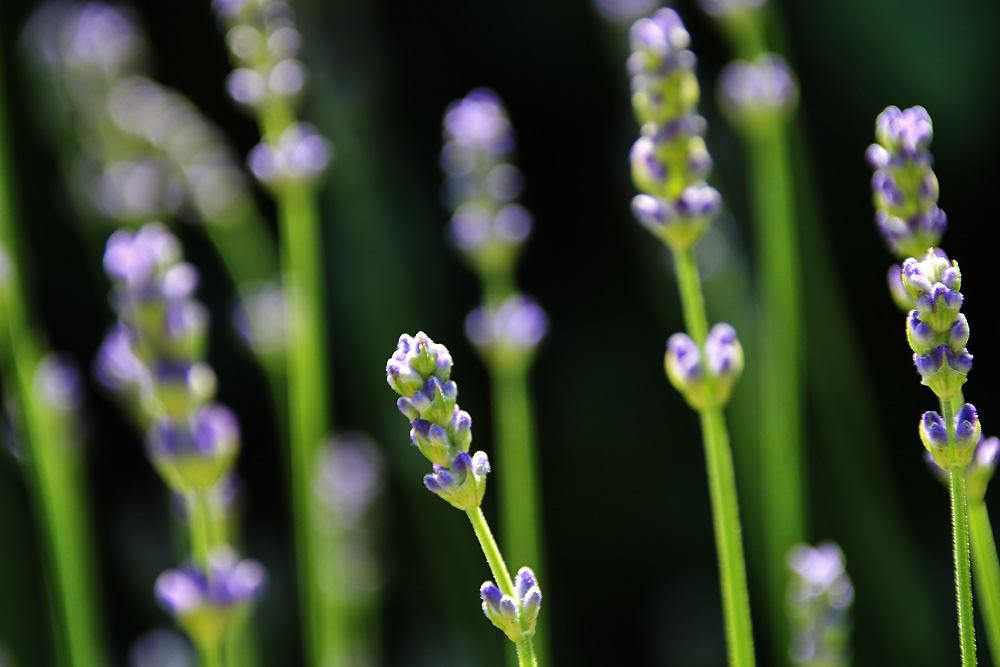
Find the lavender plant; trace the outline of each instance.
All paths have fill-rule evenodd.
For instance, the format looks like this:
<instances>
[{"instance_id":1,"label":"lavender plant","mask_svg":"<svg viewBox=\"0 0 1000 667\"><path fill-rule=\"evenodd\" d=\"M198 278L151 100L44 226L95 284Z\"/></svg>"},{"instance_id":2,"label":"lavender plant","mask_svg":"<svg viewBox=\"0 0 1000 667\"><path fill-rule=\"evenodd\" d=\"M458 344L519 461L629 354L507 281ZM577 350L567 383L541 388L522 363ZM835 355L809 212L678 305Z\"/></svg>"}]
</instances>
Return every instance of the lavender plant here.
<instances>
[{"instance_id":1,"label":"lavender plant","mask_svg":"<svg viewBox=\"0 0 1000 667\"><path fill-rule=\"evenodd\" d=\"M637 20L629 33L633 52L628 61L633 90L632 104L643 134L631 150L633 180L642 193L632 201L633 212L672 252L688 332L673 334L668 341L665 363L668 378L700 416L709 477L730 665L753 665L755 660L737 496L728 433L722 411L743 368L743 352L732 326L718 323L709 331L700 278L692 250L721 205L721 195L704 181L712 164L702 136L706 123L695 111L700 91L694 70L695 56L687 47L691 40L679 16L671 9L661 9L651 18Z\"/></svg>"},{"instance_id":2,"label":"lavender plant","mask_svg":"<svg viewBox=\"0 0 1000 667\"><path fill-rule=\"evenodd\" d=\"M744 139L748 155L755 228L760 289L760 347L756 365L760 368L760 406L781 405L783 410L760 409L761 484L771 624L780 646L785 643L783 616L783 592L786 587L785 557L792 545L805 539L807 499L804 481L805 455L803 451L803 361L805 354L800 254L787 131L787 124L796 109L798 94L795 78L785 61L775 54L765 53L750 61L733 61L719 75L718 87L721 106ZM745 7L731 9L725 14L731 20L752 21L755 14Z\"/></svg>"},{"instance_id":3,"label":"lavender plant","mask_svg":"<svg viewBox=\"0 0 1000 667\"><path fill-rule=\"evenodd\" d=\"M484 303L468 315L465 330L489 369L492 385L496 454L502 468L511 472L500 477L501 535L514 562L531 562L544 577L543 526L532 404L527 374L536 349L547 330L547 317L537 301L516 291L514 273L519 253L532 228L531 214L515 201L523 184L521 173L511 162L514 145L512 126L498 95L481 87L448 107L444 120L445 145L440 159L448 177L445 194L454 212L449 228L452 242L480 279ZM543 663L548 663L544 625L536 633L536 649Z\"/></svg>"},{"instance_id":4,"label":"lavender plant","mask_svg":"<svg viewBox=\"0 0 1000 667\"><path fill-rule=\"evenodd\" d=\"M988 639L994 656L1000 655L1000 602L994 584L1000 583L1000 565L984 500L994 449L989 440L983 440L975 408L963 400L962 388L973 361L965 346L969 337L969 323L960 310L964 297L959 291L962 279L956 262L949 263L946 255L937 247L948 223L945 213L937 206L939 187L929 146L934 134L931 118L922 106L905 110L890 106L877 116L875 127L876 143L869 146L866 156L875 171L872 180L876 225L893 254L906 261L889 269L889 287L895 303L907 312L907 335L921 379L941 400L941 413L926 412L920 424L921 439L937 466L948 474L955 531L955 557L963 662L975 663L974 628L972 621L972 595L968 577L970 540L979 594L983 602ZM975 493L966 493L967 480L974 480ZM982 445L982 464L976 453ZM909 255L923 255L922 262Z\"/></svg>"},{"instance_id":5,"label":"lavender plant","mask_svg":"<svg viewBox=\"0 0 1000 667\"><path fill-rule=\"evenodd\" d=\"M846 572L843 553L835 543L823 543L814 548L806 545L796 545L788 554L788 566L792 575L788 588L786 603L788 608L792 640L789 651L794 665L805 667L847 667L850 663L849 637L850 633L849 610L854 597L854 589Z\"/></svg>"},{"instance_id":6,"label":"lavender plant","mask_svg":"<svg viewBox=\"0 0 1000 667\"><path fill-rule=\"evenodd\" d=\"M231 97L254 115L263 138L247 159L256 178L271 191L278 205L282 282L287 294L287 312L291 336L286 345L292 507L294 517L302 631L309 664L318 666L344 655L341 612L335 600L323 598L320 583L326 559L337 555L323 552L324 539L319 532L318 502L310 491L320 446L330 433L331 383L326 350L329 342L324 305L323 273L319 214L314 189L318 178L331 158L331 145L310 126L296 120L295 105L305 83L305 68L297 58L301 40L290 7L282 0L216 0L215 5L235 69L226 83Z\"/></svg>"},{"instance_id":7,"label":"lavender plant","mask_svg":"<svg viewBox=\"0 0 1000 667\"><path fill-rule=\"evenodd\" d=\"M0 368L8 406L17 416L16 434L24 449L25 467L32 507L39 525L47 568L53 577L50 589L53 631L51 644L57 664L78 667L102 663L104 659L99 616L100 600L90 534L89 504L82 474L81 454L71 429L73 423L37 389L46 385L43 361L48 358L47 344L36 324L30 306L33 301L21 269L21 244L7 120L4 63L0 56L0 253L3 257L0 284Z\"/></svg>"},{"instance_id":8,"label":"lavender plant","mask_svg":"<svg viewBox=\"0 0 1000 667\"><path fill-rule=\"evenodd\" d=\"M415 336L401 335L395 352L387 362L387 382L400 397L396 403L400 411L411 423L410 440L433 465L433 473L424 476L425 487L456 508L465 511L473 527L494 578L480 586L484 613L517 647L518 664L522 667L534 667L538 664L533 642L542 596L533 571L528 567L521 567L513 581L481 509L490 463L484 451L468 454L472 441L471 416L457 405L457 384L450 379L453 360L447 348L434 342L422 331Z\"/></svg>"},{"instance_id":9,"label":"lavender plant","mask_svg":"<svg viewBox=\"0 0 1000 667\"><path fill-rule=\"evenodd\" d=\"M135 378L133 383L124 382L118 387L142 413L135 421L147 424L146 445L149 458L170 489L183 497L189 531L190 565L162 574L155 585L157 596L198 648L201 663L207 667L222 667L233 663L223 650L227 639L240 624L254 598L261 592L265 577L263 567L254 561L240 561L227 545L225 517L215 489L231 471L239 446L239 431L235 416L226 407L212 401L216 387L215 373L203 360L207 322L207 309L192 298L199 279L193 266L182 261L179 241L162 226L151 222L135 232L121 229L109 238L103 264L115 287L113 297L120 324L110 333L112 345L128 345L134 367L127 373L116 376ZM119 368L101 368L101 377L115 377ZM113 354L100 357L104 363L115 361ZM128 358L126 350L119 350L118 358Z\"/></svg>"}]
</instances>

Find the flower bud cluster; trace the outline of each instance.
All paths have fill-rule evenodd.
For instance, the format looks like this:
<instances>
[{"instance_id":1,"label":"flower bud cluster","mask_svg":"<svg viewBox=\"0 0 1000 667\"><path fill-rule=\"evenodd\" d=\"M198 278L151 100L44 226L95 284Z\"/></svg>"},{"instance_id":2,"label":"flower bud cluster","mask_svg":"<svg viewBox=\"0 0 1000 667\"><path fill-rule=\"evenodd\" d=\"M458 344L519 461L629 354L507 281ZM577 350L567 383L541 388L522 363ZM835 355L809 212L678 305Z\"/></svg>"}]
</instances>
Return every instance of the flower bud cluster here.
<instances>
[{"instance_id":1,"label":"flower bud cluster","mask_svg":"<svg viewBox=\"0 0 1000 667\"><path fill-rule=\"evenodd\" d=\"M989 483L995 473L1000 455L1000 438L980 435L980 439L973 452L970 463L964 472L969 502L978 502L983 500ZM946 487L950 482L950 473L939 465L932 450L927 450L925 454L925 460L932 471ZM940 424L934 424L931 428L939 434ZM921 433L925 430L922 422ZM931 421L937 422L932 416Z\"/></svg>"},{"instance_id":2,"label":"flower bud cluster","mask_svg":"<svg viewBox=\"0 0 1000 667\"><path fill-rule=\"evenodd\" d=\"M956 395L963 385L972 366L972 356L965 347L969 338L969 326L966 318L960 311L964 297L960 291L961 275L957 262L949 261L940 250L930 249L921 261L911 257L905 261L901 270L901 282L916 308L907 315L907 335L915 364L924 384L931 388L940 399L949 400Z\"/></svg>"},{"instance_id":3,"label":"flower bud cluster","mask_svg":"<svg viewBox=\"0 0 1000 667\"><path fill-rule=\"evenodd\" d=\"M775 123L787 120L795 111L798 101L798 87L793 72L785 60L776 54L766 52L752 62L734 61L725 67L719 77L718 90L723 109L735 125L751 133L770 129Z\"/></svg>"},{"instance_id":4,"label":"flower bud cluster","mask_svg":"<svg viewBox=\"0 0 1000 667\"><path fill-rule=\"evenodd\" d=\"M518 642L533 635L535 631L536 622L542 599L542 594L532 570L527 567L521 567L514 580L514 596L504 594L493 581L483 582L480 592L483 601L482 606L484 613L496 627L503 631L512 642Z\"/></svg>"},{"instance_id":5,"label":"flower bud cluster","mask_svg":"<svg viewBox=\"0 0 1000 667\"><path fill-rule=\"evenodd\" d=\"M198 646L217 646L247 615L255 598L260 595L266 582L266 572L259 562L248 559L240 560L231 549L220 549L213 553L205 571L190 564L176 570L167 570L157 578L154 589L158 601L166 608Z\"/></svg>"},{"instance_id":6,"label":"flower bud cluster","mask_svg":"<svg viewBox=\"0 0 1000 667\"><path fill-rule=\"evenodd\" d=\"M434 472L424 477L425 486L458 509L469 510L479 507L486 489L486 476L491 469L485 452L469 453L472 440L471 416L457 406L457 384L449 379L453 361L447 348L434 342L422 331L414 336L403 334L398 341L397 349L387 362L387 382L400 397L396 406L411 422L410 440L432 464Z\"/></svg>"},{"instance_id":7,"label":"flower bud cluster","mask_svg":"<svg viewBox=\"0 0 1000 667\"><path fill-rule=\"evenodd\" d=\"M258 115L273 104L289 104L296 100L303 89L306 78L305 66L297 58L301 43L300 35L296 28L291 8L282 0L215 0L214 7L221 22L227 31L226 40L235 68L226 81L228 92L235 101L248 107Z\"/></svg>"},{"instance_id":8,"label":"flower bud cluster","mask_svg":"<svg viewBox=\"0 0 1000 667\"><path fill-rule=\"evenodd\" d=\"M844 557L839 547L832 543L824 543L814 548L804 545L794 546L787 557L791 574L787 598L787 606L792 635L789 654L793 664L804 667L846 667L850 664L849 641L850 627L848 613L854 597L853 587L845 569Z\"/></svg>"},{"instance_id":9,"label":"flower bud cluster","mask_svg":"<svg viewBox=\"0 0 1000 667\"><path fill-rule=\"evenodd\" d=\"M919 256L929 247L938 245L947 225L946 215L937 205L939 194L939 183L932 169L933 159L928 149L933 137L932 119L923 107L917 106L902 111L894 106L889 106L876 119L876 143L869 146L866 155L868 162L876 170L871 180L876 224L893 253L899 258Z\"/></svg>"},{"instance_id":10,"label":"flower bud cluster","mask_svg":"<svg viewBox=\"0 0 1000 667\"><path fill-rule=\"evenodd\" d=\"M147 427L147 450L155 466L173 490L182 493L195 489L209 489L230 470L239 448L239 431L235 417L226 407L212 401L217 386L214 372L203 359L209 318L205 307L192 297L199 281L195 267L182 261L180 242L159 223L150 223L135 231L120 229L108 239L103 264L114 285L112 299L120 319L103 343L97 366L98 377L108 387L124 394L137 413L135 418Z\"/></svg>"},{"instance_id":11,"label":"flower bud cluster","mask_svg":"<svg viewBox=\"0 0 1000 667\"><path fill-rule=\"evenodd\" d=\"M498 94L486 88L479 88L449 105L444 116L443 129L444 145L441 155L441 164L447 176L444 195L448 206L454 211L449 227L449 235L452 242L482 277L510 272L532 227L532 215L516 201L522 189L523 179L521 172L512 162L514 149L513 127Z\"/></svg>"},{"instance_id":12,"label":"flower bud cluster","mask_svg":"<svg viewBox=\"0 0 1000 667\"><path fill-rule=\"evenodd\" d=\"M923 414L919 428L921 440L935 462L942 470L951 471L957 468L965 471L973 461L976 449L982 438L982 431L977 412L973 405L965 403L954 416L951 425L947 424L944 418L936 412L930 411ZM950 442L953 437L954 451Z\"/></svg>"},{"instance_id":13,"label":"flower bud cluster","mask_svg":"<svg viewBox=\"0 0 1000 667\"><path fill-rule=\"evenodd\" d=\"M712 406L725 406L744 367L744 354L732 325L720 323L713 326L706 338L703 352L691 337L684 333L677 333L668 338L665 359L666 373L672 384L685 398L691 407L697 410Z\"/></svg>"},{"instance_id":14,"label":"flower bud cluster","mask_svg":"<svg viewBox=\"0 0 1000 667\"><path fill-rule=\"evenodd\" d=\"M633 182L642 193L633 198L632 209L639 221L665 242L676 248L689 248L695 244L721 208L721 196L705 181L713 164L702 137L706 128L705 119L696 113L700 90L694 71L696 58L688 48L690 37L678 14L673 9L663 8L650 17L638 20L630 30L631 54L626 65L632 79L632 105L641 129L641 135L632 148L630 155Z\"/></svg>"},{"instance_id":15,"label":"flower bud cluster","mask_svg":"<svg viewBox=\"0 0 1000 667\"><path fill-rule=\"evenodd\" d=\"M41 72L37 82L50 88L41 95L61 124L75 132L75 154L67 172L78 200L104 217L123 223L178 216L193 217L210 223L229 224L246 216L253 206L242 169L222 135L184 96L150 79L146 56L146 36L128 11L98 2L48 4L33 16L26 31L26 41ZM60 142L72 134L60 135Z\"/></svg>"},{"instance_id":16,"label":"flower bud cluster","mask_svg":"<svg viewBox=\"0 0 1000 667\"><path fill-rule=\"evenodd\" d=\"M529 361L535 349L546 333L548 326L548 319L543 309L533 298L520 294L513 294L502 302L498 308L494 309L484 306L475 309L466 317L465 328L466 335L484 357L491 359L494 363L501 366L522 365Z\"/></svg>"}]
</instances>

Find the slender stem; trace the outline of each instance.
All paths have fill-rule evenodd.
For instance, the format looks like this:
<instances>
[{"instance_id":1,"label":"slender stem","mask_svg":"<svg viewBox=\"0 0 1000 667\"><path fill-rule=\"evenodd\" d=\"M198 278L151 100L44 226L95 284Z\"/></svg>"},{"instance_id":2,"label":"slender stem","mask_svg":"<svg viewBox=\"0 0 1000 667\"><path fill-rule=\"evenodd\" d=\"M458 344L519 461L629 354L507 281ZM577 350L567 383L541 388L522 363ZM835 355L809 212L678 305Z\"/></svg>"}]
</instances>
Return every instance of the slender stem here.
<instances>
[{"instance_id":1,"label":"slender stem","mask_svg":"<svg viewBox=\"0 0 1000 667\"><path fill-rule=\"evenodd\" d=\"M720 584L722 595L730 667L749 667L755 664L752 627L734 469L728 433L722 410L718 407L709 407L699 411L704 443L713 515L713 523L719 562ZM703 345L708 329L703 295L698 270L690 249L674 249L675 265L686 325L689 333L699 346Z\"/></svg>"},{"instance_id":2,"label":"slender stem","mask_svg":"<svg viewBox=\"0 0 1000 667\"><path fill-rule=\"evenodd\" d=\"M703 345L708 331L706 311L700 277L692 251L688 249L674 249L675 270L677 275L685 324L688 333L699 346Z\"/></svg>"},{"instance_id":3,"label":"slender stem","mask_svg":"<svg viewBox=\"0 0 1000 667\"><path fill-rule=\"evenodd\" d=\"M762 306L759 367L760 371L760 439L766 561L770 618L777 645L788 645L785 600L787 584L786 558L790 547L805 539L806 495L803 482L804 464L801 441L803 330L802 322L800 248L794 220L793 190L785 128L776 123L748 137L752 199L754 203Z\"/></svg>"},{"instance_id":4,"label":"slender stem","mask_svg":"<svg viewBox=\"0 0 1000 667\"><path fill-rule=\"evenodd\" d=\"M965 476L963 468L954 464L950 471L950 494L953 524L953 551L955 567L955 579L961 654L963 667L968 667L977 665L975 640L969 538L969 519ZM952 460L957 460L957 447L955 439L955 420L956 408L963 402L960 394L950 400L940 400L941 413L947 427L949 448Z\"/></svg>"},{"instance_id":5,"label":"slender stem","mask_svg":"<svg viewBox=\"0 0 1000 667\"><path fill-rule=\"evenodd\" d=\"M4 64L0 56L0 246L9 256L10 267L0 301L3 337L1 355L5 382L19 402L23 424L19 436L23 437L27 455L28 484L43 539L50 572L56 651L61 663L77 667L103 664L98 631L99 608L97 601L90 530L89 506L84 489L79 451L74 450L68 422L35 395L34 376L45 350L41 335L31 323L27 307L29 299L24 293L19 273L19 246L7 129L3 74Z\"/></svg>"},{"instance_id":6,"label":"slender stem","mask_svg":"<svg viewBox=\"0 0 1000 667\"><path fill-rule=\"evenodd\" d=\"M713 513L714 530L719 560L720 580L723 602L729 663L733 667L747 667L755 664L751 620L744 557L733 464L728 434L721 408L712 407L699 411L703 434Z\"/></svg>"},{"instance_id":7,"label":"slender stem","mask_svg":"<svg viewBox=\"0 0 1000 667\"><path fill-rule=\"evenodd\" d=\"M1000 665L1000 563L987 508L982 498L973 498L970 494L968 501L970 540L975 591L980 601L980 607L983 611L987 638L994 665Z\"/></svg>"},{"instance_id":8,"label":"slender stem","mask_svg":"<svg viewBox=\"0 0 1000 667\"><path fill-rule=\"evenodd\" d=\"M315 667L323 664L324 656L338 653L339 649L331 644L339 635L328 631L340 624L338 619L329 617L333 609L323 604L320 573L328 564L322 562L317 549L321 540L312 489L313 474L320 445L329 434L330 382L325 345L327 341L322 284L322 242L316 198L311 188L305 183L286 183L277 193L282 276L287 295L291 334L287 349L287 364L289 415L290 474L302 632L309 664ZM291 109L273 104L260 119L262 135L274 142L294 120Z\"/></svg>"},{"instance_id":9,"label":"slender stem","mask_svg":"<svg viewBox=\"0 0 1000 667\"><path fill-rule=\"evenodd\" d=\"M214 543L213 510L208 489L189 490L185 497L188 514L189 539L192 559L196 566L209 576L209 562L212 551L218 545ZM192 636L197 649L199 658L199 667L221 667L224 663L222 653L222 642L206 642Z\"/></svg>"},{"instance_id":10,"label":"slender stem","mask_svg":"<svg viewBox=\"0 0 1000 667\"><path fill-rule=\"evenodd\" d=\"M493 410L495 425L495 451L497 458L497 485L501 524L501 534L511 561L517 565L529 565L542 582L545 575L544 558L541 537L543 533L539 496L540 492L537 471L537 454L535 449L532 407L529 391L526 365L492 363L490 367L492 384ZM535 634L536 649L540 652L546 643L540 622Z\"/></svg>"},{"instance_id":11,"label":"slender stem","mask_svg":"<svg viewBox=\"0 0 1000 667\"><path fill-rule=\"evenodd\" d=\"M515 597L513 584L506 565L481 509L477 507L466 512L475 532L494 579L502 594ZM537 661L531 637L526 637L517 642L518 664L522 667L537 667Z\"/></svg>"}]
</instances>

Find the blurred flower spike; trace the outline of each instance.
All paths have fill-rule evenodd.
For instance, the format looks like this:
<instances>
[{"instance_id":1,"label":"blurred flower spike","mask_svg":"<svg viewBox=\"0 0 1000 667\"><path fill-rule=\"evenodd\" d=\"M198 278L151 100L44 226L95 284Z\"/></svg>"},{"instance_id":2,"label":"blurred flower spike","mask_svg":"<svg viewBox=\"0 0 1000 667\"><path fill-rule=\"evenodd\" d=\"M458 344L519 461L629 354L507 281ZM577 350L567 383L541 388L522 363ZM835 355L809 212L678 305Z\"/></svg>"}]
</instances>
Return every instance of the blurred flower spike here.
<instances>
[{"instance_id":1,"label":"blurred flower spike","mask_svg":"<svg viewBox=\"0 0 1000 667\"><path fill-rule=\"evenodd\" d=\"M719 77L718 90L722 108L737 127L741 127L751 135L769 130L792 116L798 104L798 87L793 72L785 60L772 52L760 56L752 62L736 61L726 65Z\"/></svg>"},{"instance_id":2,"label":"blurred flower spike","mask_svg":"<svg viewBox=\"0 0 1000 667\"><path fill-rule=\"evenodd\" d=\"M207 570L201 570L190 565L176 570L167 570L158 577L155 584L155 593L159 602L199 646L218 646L222 639L243 621L249 612L253 603L262 592L266 582L266 574L262 565L253 559L239 560L234 552L224 548L211 554Z\"/></svg>"},{"instance_id":3,"label":"blurred flower spike","mask_svg":"<svg viewBox=\"0 0 1000 667\"><path fill-rule=\"evenodd\" d=\"M683 395L691 407L698 410L712 406L725 406L743 369L744 359L743 351L733 327L725 323L719 323L711 328L704 345L704 354L691 337L684 333L674 334L668 339L665 366L668 377L677 390Z\"/></svg>"},{"instance_id":4,"label":"blurred flower spike","mask_svg":"<svg viewBox=\"0 0 1000 667\"><path fill-rule=\"evenodd\" d=\"M849 609L854 597L854 589L846 572L843 554L837 544L826 542L814 548L806 545L797 545L789 552L788 563L791 573L788 590L787 605L792 634L792 641L789 652L793 664L802 667L846 667L850 664L849 641L850 630Z\"/></svg>"}]
</instances>

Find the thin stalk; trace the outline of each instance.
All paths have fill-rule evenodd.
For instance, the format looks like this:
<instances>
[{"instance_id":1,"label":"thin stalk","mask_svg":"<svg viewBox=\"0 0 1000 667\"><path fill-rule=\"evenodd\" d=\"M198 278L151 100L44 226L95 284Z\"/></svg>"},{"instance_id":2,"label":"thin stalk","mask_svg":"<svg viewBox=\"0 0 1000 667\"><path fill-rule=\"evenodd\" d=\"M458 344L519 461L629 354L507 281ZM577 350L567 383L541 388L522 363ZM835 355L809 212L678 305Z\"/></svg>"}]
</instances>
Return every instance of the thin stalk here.
<instances>
[{"instance_id":1,"label":"thin stalk","mask_svg":"<svg viewBox=\"0 0 1000 667\"><path fill-rule=\"evenodd\" d=\"M477 507L466 512L472 525L490 569L494 579L502 594L515 597L513 585L506 565L481 509ZM517 646L518 664L522 667L537 667L537 661L531 636L516 642Z\"/></svg>"},{"instance_id":2,"label":"thin stalk","mask_svg":"<svg viewBox=\"0 0 1000 667\"><path fill-rule=\"evenodd\" d=\"M793 188L786 129L776 124L748 137L747 145L758 250L759 279L762 307L759 366L760 370L760 440L767 579L768 583L768 604L777 646L788 646L785 604L787 581L786 555L793 545L805 539L806 495L803 482L804 459L802 449L802 360L804 356L802 313L800 249L794 218Z\"/></svg>"},{"instance_id":3,"label":"thin stalk","mask_svg":"<svg viewBox=\"0 0 1000 667\"><path fill-rule=\"evenodd\" d=\"M973 579L985 622L987 638L994 665L1000 665L1000 565L987 508L982 498L976 499L968 497L969 533L972 557Z\"/></svg>"},{"instance_id":4,"label":"thin stalk","mask_svg":"<svg viewBox=\"0 0 1000 667\"><path fill-rule=\"evenodd\" d=\"M205 575L209 577L209 561L212 550L219 545L214 543L214 535L217 529L213 526L215 513L209 496L210 491L203 489L189 491L186 495L186 503L188 515L189 538L192 560ZM204 642L192 636L197 649L199 667L224 667L221 642Z\"/></svg>"},{"instance_id":5,"label":"thin stalk","mask_svg":"<svg viewBox=\"0 0 1000 667\"><path fill-rule=\"evenodd\" d=\"M975 640L969 538L969 519L964 469L954 465L949 471L950 475L949 486L952 512L956 594L958 614L958 626L963 667L973 667L977 664ZM952 399L940 401L941 412L947 428L948 442L952 460L957 460L957 448L955 438L955 421L956 407L961 404L963 398L959 395Z\"/></svg>"},{"instance_id":6,"label":"thin stalk","mask_svg":"<svg viewBox=\"0 0 1000 667\"><path fill-rule=\"evenodd\" d=\"M325 345L327 341L322 284L322 241L315 193L305 183L286 183L276 193L278 210L282 276L287 296L291 335L287 347L287 378L289 413L290 489L292 500L301 623L308 664L317 667L323 663L324 656L337 654L341 649L330 644L339 636L329 630L343 624L331 616L333 609L322 603L320 573L331 564L323 562L318 548L320 544L318 509L312 491L313 474L320 446L330 431L330 383ZM275 141L294 120L293 113L284 106L272 105L260 120L264 138Z\"/></svg>"},{"instance_id":7,"label":"thin stalk","mask_svg":"<svg viewBox=\"0 0 1000 667\"><path fill-rule=\"evenodd\" d=\"M0 57L0 245L9 255L10 267L0 302L5 333L3 337L3 372L8 385L19 400L22 436L27 454L28 485L42 536L49 567L55 634L55 650L61 661L73 667L87 667L104 663L99 641L98 620L100 612L97 600L90 533L90 518L78 453L74 448L66 422L35 395L34 375L45 352L41 337L30 321L18 268L19 239L15 223L15 210L4 98L3 61Z\"/></svg>"},{"instance_id":8,"label":"thin stalk","mask_svg":"<svg viewBox=\"0 0 1000 667\"><path fill-rule=\"evenodd\" d=\"M755 664L751 618L734 470L728 433L722 410L718 407L709 407L699 411L704 444L712 507L714 532L719 561L720 586L722 594L729 662L731 667L750 667ZM685 321L689 334L701 348L704 344L708 328L700 278L691 249L674 249L674 258Z\"/></svg>"}]
</instances>

